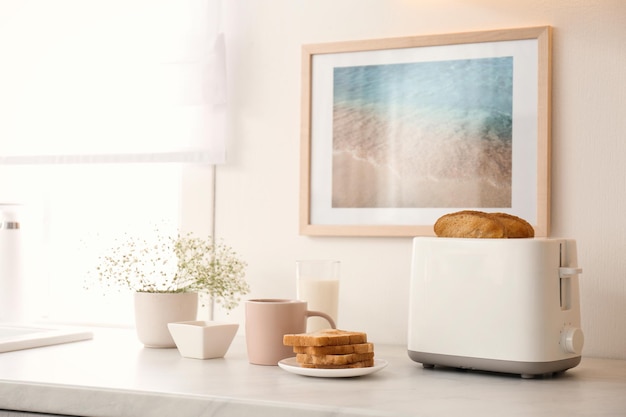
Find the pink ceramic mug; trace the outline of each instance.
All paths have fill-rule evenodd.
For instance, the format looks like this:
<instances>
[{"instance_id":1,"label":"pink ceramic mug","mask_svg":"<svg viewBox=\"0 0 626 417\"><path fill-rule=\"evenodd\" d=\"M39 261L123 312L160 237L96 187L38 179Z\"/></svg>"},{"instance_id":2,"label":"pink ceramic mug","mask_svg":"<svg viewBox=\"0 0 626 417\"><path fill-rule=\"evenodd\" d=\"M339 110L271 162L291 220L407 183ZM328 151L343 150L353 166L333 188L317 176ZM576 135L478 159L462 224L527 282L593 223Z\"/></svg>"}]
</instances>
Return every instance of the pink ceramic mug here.
<instances>
[{"instance_id":1,"label":"pink ceramic mug","mask_svg":"<svg viewBox=\"0 0 626 417\"><path fill-rule=\"evenodd\" d=\"M325 318L332 328L336 328L333 319L325 313L307 310L307 302L299 300L279 299L254 299L246 301L246 320L245 327L246 341L249 363L263 365L276 365L282 359L295 356L292 346L283 346L283 335L288 334L306 333L307 317L318 316Z\"/></svg>"}]
</instances>

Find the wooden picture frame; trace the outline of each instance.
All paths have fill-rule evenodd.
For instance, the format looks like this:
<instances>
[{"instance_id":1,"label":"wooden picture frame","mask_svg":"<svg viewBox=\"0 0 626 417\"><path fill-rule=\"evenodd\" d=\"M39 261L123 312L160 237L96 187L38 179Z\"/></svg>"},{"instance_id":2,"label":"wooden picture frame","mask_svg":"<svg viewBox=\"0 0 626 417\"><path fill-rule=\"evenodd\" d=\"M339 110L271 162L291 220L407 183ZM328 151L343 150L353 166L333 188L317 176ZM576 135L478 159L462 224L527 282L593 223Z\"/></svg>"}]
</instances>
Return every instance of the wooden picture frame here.
<instances>
[{"instance_id":1,"label":"wooden picture frame","mask_svg":"<svg viewBox=\"0 0 626 417\"><path fill-rule=\"evenodd\" d=\"M314 236L431 236L433 223L443 214L468 209L492 212L498 211L520 216L533 225L536 236L549 236L550 205L551 27L536 27L305 45L302 49L302 114L301 139L300 234Z\"/></svg>"}]
</instances>

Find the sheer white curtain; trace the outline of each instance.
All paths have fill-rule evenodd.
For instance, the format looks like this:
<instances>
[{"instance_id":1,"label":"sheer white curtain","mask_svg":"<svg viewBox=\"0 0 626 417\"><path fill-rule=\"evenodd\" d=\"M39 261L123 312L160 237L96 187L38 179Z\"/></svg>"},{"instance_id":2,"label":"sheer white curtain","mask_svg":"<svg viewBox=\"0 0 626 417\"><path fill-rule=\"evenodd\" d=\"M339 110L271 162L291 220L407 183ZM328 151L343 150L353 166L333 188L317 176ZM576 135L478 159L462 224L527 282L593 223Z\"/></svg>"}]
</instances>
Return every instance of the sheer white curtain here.
<instances>
[{"instance_id":1,"label":"sheer white curtain","mask_svg":"<svg viewBox=\"0 0 626 417\"><path fill-rule=\"evenodd\" d=\"M103 298L98 289L83 290L86 271L92 270L95 255L124 232L139 234L150 231L157 225L163 232L185 230L205 234L212 232L213 165L225 162L225 129L226 107L224 38L220 33L220 7L219 0L0 0L0 203L23 204L23 231L27 236L29 258L27 299L31 314L62 321L128 323L132 318L129 296L110 294Z\"/></svg>"},{"instance_id":2,"label":"sheer white curtain","mask_svg":"<svg viewBox=\"0 0 626 417\"><path fill-rule=\"evenodd\" d=\"M0 0L0 55L2 75L0 81L0 163L156 161L173 161L215 163L224 163L224 121L226 106L224 54L224 41L219 32L219 3L215 0L38 0Z\"/></svg>"}]
</instances>

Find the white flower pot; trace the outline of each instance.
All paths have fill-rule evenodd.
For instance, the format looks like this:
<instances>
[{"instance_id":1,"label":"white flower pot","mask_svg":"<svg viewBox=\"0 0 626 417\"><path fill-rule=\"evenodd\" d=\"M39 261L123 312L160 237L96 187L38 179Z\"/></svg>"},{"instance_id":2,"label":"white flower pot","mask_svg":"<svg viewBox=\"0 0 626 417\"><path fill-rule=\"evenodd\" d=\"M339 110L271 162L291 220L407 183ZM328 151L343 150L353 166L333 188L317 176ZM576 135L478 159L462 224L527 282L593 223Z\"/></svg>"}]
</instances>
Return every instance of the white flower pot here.
<instances>
[{"instance_id":1,"label":"white flower pot","mask_svg":"<svg viewBox=\"0 0 626 417\"><path fill-rule=\"evenodd\" d=\"M198 293L156 293L136 292L134 298L136 332L138 337L145 347L156 348L174 348L176 345L168 329L168 323L175 322L196 320L197 315L198 297Z\"/></svg>"}]
</instances>

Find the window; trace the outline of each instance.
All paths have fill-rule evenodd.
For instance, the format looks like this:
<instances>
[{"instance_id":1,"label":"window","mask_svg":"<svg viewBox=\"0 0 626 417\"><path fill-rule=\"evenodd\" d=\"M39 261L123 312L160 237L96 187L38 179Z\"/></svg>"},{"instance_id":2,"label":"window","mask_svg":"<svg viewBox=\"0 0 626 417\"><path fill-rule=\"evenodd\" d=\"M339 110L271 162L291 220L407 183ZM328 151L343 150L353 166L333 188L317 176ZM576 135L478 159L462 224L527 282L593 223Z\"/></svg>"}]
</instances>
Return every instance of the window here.
<instances>
[{"instance_id":1,"label":"window","mask_svg":"<svg viewBox=\"0 0 626 417\"><path fill-rule=\"evenodd\" d=\"M219 0L126 0L122 2L69 0L34 0L29 2L13 1L0 3L0 135L0 203L22 203L22 229L28 252L26 300L29 316L44 317L57 321L128 324L132 319L128 295L102 294L96 289L84 291L85 272L92 269L97 252L125 232L142 233L157 226L164 231L193 231L201 235L212 233L214 165L225 162L224 128L226 113L224 38L219 34L220 6Z\"/></svg>"},{"instance_id":2,"label":"window","mask_svg":"<svg viewBox=\"0 0 626 417\"><path fill-rule=\"evenodd\" d=\"M211 166L187 166L179 164L81 164L49 166L12 166L0 168L0 189L5 203L19 201L22 205L19 216L25 260L22 291L28 317L36 320L45 319L57 322L117 324L124 325L133 323L131 295L94 285L85 290L85 284L95 278L93 274L99 256L126 232L132 235L150 234L156 226L162 232L175 234L178 230L193 231L201 236L212 234L213 170Z\"/></svg>"}]
</instances>

